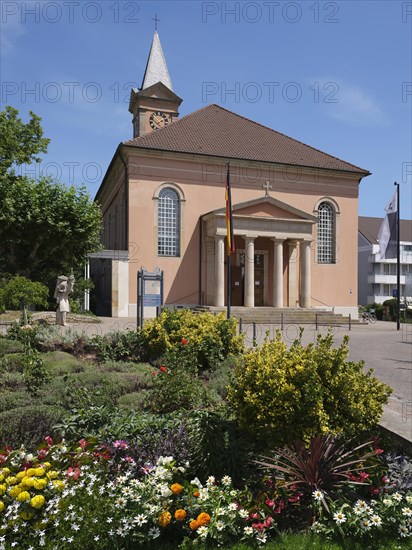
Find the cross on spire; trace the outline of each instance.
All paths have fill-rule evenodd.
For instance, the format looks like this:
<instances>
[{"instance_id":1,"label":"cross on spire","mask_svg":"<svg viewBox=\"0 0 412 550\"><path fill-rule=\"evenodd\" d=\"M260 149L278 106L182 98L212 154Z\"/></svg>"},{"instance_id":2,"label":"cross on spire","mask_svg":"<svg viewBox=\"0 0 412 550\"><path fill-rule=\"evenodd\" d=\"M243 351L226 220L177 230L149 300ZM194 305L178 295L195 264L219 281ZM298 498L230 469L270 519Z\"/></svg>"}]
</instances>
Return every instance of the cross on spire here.
<instances>
[{"instance_id":1,"label":"cross on spire","mask_svg":"<svg viewBox=\"0 0 412 550\"><path fill-rule=\"evenodd\" d=\"M160 19L157 18L157 14L156 13L154 18L151 19L154 20L155 24L155 31L157 31L157 23L160 22Z\"/></svg>"},{"instance_id":2,"label":"cross on spire","mask_svg":"<svg viewBox=\"0 0 412 550\"><path fill-rule=\"evenodd\" d=\"M265 189L265 196L269 196L269 190L273 188L272 187L269 183L268 181L266 182L262 185L263 189Z\"/></svg>"}]
</instances>

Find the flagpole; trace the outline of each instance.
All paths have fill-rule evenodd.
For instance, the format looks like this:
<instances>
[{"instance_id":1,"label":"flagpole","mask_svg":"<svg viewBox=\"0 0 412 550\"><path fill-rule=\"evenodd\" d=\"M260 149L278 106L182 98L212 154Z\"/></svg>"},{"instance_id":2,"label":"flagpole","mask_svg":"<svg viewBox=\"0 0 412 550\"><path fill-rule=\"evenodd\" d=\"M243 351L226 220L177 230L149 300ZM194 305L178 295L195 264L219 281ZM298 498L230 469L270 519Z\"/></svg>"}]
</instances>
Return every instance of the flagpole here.
<instances>
[{"instance_id":1,"label":"flagpole","mask_svg":"<svg viewBox=\"0 0 412 550\"><path fill-rule=\"evenodd\" d=\"M396 314L397 322L397 330L400 330L400 300L401 296L400 287L400 275L401 277L400 268L400 188L399 184L395 182L394 185L396 186L397 194L397 205L396 224L397 246L397 295L396 308L397 316Z\"/></svg>"},{"instance_id":2,"label":"flagpole","mask_svg":"<svg viewBox=\"0 0 412 550\"><path fill-rule=\"evenodd\" d=\"M226 210L227 208L226 217L227 217L226 221L228 225L227 244L227 293L227 319L231 319L231 257L233 242L232 243L233 235L232 205L231 202L230 177L230 163L227 163L227 176L226 187L227 199Z\"/></svg>"}]
</instances>

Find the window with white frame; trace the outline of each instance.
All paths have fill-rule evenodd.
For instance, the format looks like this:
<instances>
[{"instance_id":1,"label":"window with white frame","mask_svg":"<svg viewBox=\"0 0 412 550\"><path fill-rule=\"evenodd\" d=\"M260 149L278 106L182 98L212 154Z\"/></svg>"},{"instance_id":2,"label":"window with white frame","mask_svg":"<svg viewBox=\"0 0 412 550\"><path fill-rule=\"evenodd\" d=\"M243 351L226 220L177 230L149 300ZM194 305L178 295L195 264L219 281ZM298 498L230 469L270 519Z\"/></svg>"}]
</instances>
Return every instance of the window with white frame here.
<instances>
[{"instance_id":1,"label":"window with white frame","mask_svg":"<svg viewBox=\"0 0 412 550\"><path fill-rule=\"evenodd\" d=\"M330 202L324 201L318 205L318 220L317 243L317 259L318 263L331 264L336 262L335 244L336 234L336 219L334 206Z\"/></svg>"},{"instance_id":2,"label":"window with white frame","mask_svg":"<svg viewBox=\"0 0 412 550\"><path fill-rule=\"evenodd\" d=\"M178 194L174 189L169 188L165 188L160 191L158 199L158 256L180 256L180 202Z\"/></svg>"}]
</instances>

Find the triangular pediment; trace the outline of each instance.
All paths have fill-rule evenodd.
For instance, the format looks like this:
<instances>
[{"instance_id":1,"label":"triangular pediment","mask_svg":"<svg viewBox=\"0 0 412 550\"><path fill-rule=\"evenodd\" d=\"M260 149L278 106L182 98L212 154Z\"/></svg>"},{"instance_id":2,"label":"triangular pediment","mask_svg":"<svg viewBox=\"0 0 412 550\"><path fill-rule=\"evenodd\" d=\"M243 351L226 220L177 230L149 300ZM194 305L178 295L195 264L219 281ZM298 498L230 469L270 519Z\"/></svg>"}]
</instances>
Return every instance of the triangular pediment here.
<instances>
[{"instance_id":1,"label":"triangular pediment","mask_svg":"<svg viewBox=\"0 0 412 550\"><path fill-rule=\"evenodd\" d=\"M232 206L232 212L234 217L239 216L247 216L259 218L264 218L290 220L300 220L309 221L314 223L318 220L316 217L289 205L279 200L269 196L265 196L256 199L236 204ZM225 208L221 208L209 213L217 215L225 213Z\"/></svg>"}]
</instances>

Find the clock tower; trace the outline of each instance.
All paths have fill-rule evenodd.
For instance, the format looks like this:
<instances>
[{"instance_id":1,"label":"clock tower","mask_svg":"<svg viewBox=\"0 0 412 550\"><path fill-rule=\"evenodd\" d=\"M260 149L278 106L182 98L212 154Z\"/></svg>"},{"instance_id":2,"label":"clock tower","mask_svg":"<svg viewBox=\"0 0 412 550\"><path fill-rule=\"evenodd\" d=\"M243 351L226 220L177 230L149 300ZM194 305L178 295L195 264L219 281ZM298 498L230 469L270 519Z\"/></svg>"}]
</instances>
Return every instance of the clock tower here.
<instances>
[{"instance_id":1,"label":"clock tower","mask_svg":"<svg viewBox=\"0 0 412 550\"><path fill-rule=\"evenodd\" d=\"M173 92L172 84L157 31L155 31L143 79L142 85L140 90L133 88L130 95L129 110L133 116L133 138L140 137L150 132L156 131L172 123L179 116L178 109L183 100Z\"/></svg>"}]
</instances>

